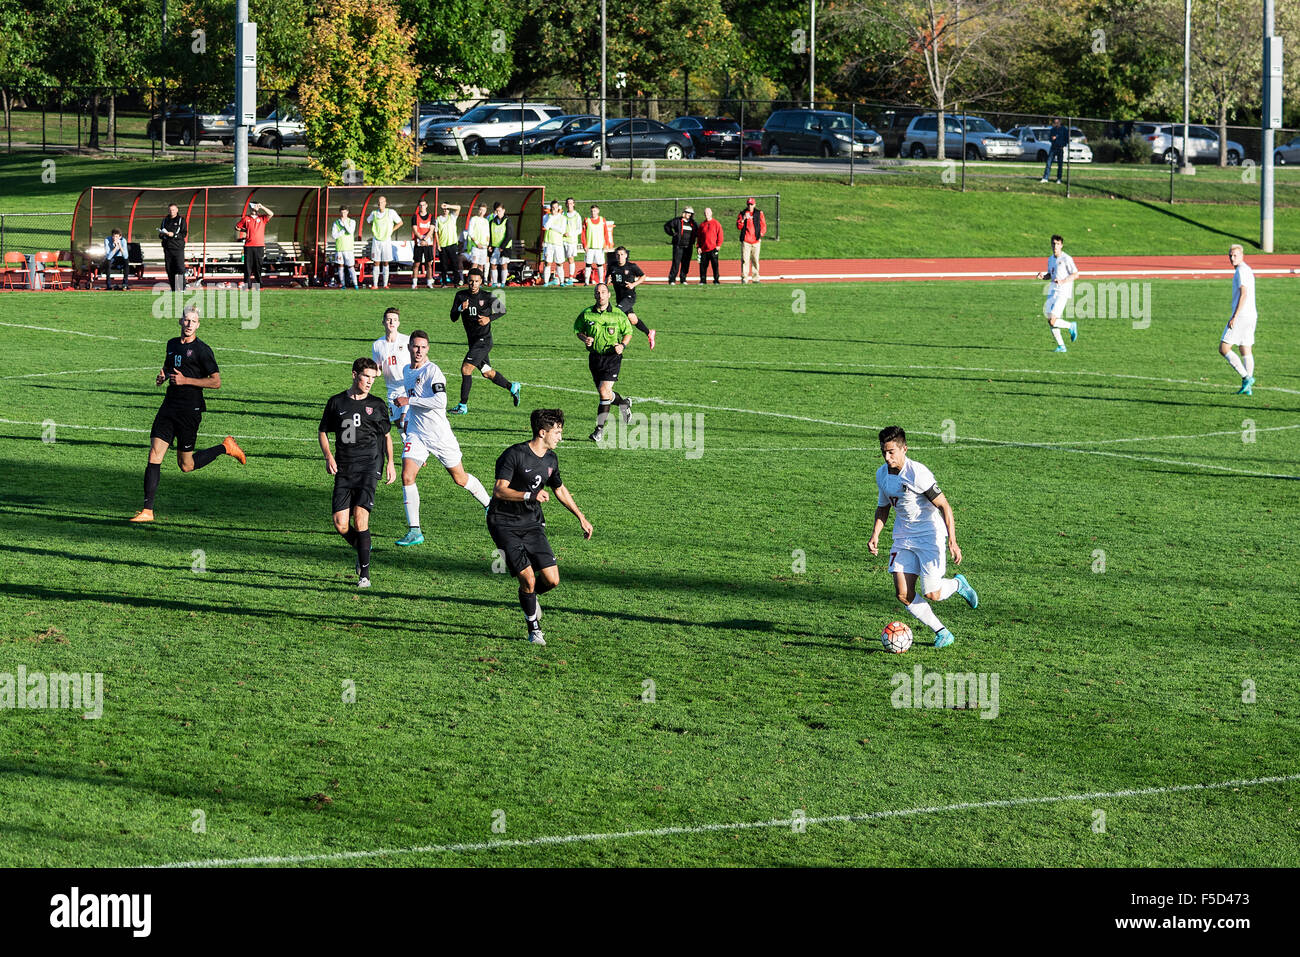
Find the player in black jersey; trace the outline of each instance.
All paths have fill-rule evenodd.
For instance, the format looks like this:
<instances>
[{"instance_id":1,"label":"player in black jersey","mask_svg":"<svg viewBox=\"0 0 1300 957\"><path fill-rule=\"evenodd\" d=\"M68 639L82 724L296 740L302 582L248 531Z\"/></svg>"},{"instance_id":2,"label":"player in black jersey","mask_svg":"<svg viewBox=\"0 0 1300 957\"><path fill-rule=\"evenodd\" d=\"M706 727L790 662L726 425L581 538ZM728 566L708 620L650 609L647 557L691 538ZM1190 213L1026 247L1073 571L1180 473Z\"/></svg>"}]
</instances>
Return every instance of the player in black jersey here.
<instances>
[{"instance_id":1,"label":"player in black jersey","mask_svg":"<svg viewBox=\"0 0 1300 957\"><path fill-rule=\"evenodd\" d=\"M469 288L456 291L450 314L451 322L462 321L468 338L468 351L462 365L462 379L459 405L447 410L448 414L466 414L475 368L479 369L484 376L510 393L516 408L520 402L520 383L512 382L489 364L489 353L492 347L491 322L505 315L504 298L498 294L483 291L483 275L481 269L474 267L469 272Z\"/></svg>"},{"instance_id":2,"label":"player in black jersey","mask_svg":"<svg viewBox=\"0 0 1300 957\"><path fill-rule=\"evenodd\" d=\"M635 311L636 289L645 279L645 274L638 265L629 261L626 247L620 246L615 249L615 264L608 268L607 282L612 288L616 306L626 314L633 325L648 336L650 350L655 348L657 330L651 329L637 317Z\"/></svg>"},{"instance_id":3,"label":"player in black jersey","mask_svg":"<svg viewBox=\"0 0 1300 957\"><path fill-rule=\"evenodd\" d=\"M197 307L191 305L186 307L179 322L182 335L168 340L164 363L155 380L156 386L168 382L165 399L151 427L151 445L144 477L144 503L142 509L129 521L139 523L154 522L153 504L160 478L161 464L172 441L176 441L178 465L183 473L202 468L223 454L229 454L242 464L246 462L246 455L230 435L218 445L195 452L197 434L205 404L203 389L218 389L221 385L219 370L211 348L196 337L200 321Z\"/></svg>"},{"instance_id":4,"label":"player in black jersey","mask_svg":"<svg viewBox=\"0 0 1300 957\"><path fill-rule=\"evenodd\" d=\"M509 447L497 459L493 495L487 514L487 526L494 542L503 553L509 572L519 580L519 601L525 615L529 642L546 645L540 625L541 611L537 596L559 585L559 575L555 557L545 533L545 520L540 506L550 499L549 487L560 502L579 519L584 538L591 539L593 527L578 507L561 478L554 450L562 439L564 416L560 409L536 409L530 417L532 439Z\"/></svg>"},{"instance_id":5,"label":"player in black jersey","mask_svg":"<svg viewBox=\"0 0 1300 957\"><path fill-rule=\"evenodd\" d=\"M386 402L369 394L378 373L378 365L368 356L354 361L352 388L329 398L319 425L319 440L329 474L335 476L332 506L334 527L357 552L356 568L359 589L371 587L369 576L371 535L368 524L381 467L386 465L386 485L396 480L389 415ZM330 453L329 432L335 433L337 458Z\"/></svg>"}]
</instances>

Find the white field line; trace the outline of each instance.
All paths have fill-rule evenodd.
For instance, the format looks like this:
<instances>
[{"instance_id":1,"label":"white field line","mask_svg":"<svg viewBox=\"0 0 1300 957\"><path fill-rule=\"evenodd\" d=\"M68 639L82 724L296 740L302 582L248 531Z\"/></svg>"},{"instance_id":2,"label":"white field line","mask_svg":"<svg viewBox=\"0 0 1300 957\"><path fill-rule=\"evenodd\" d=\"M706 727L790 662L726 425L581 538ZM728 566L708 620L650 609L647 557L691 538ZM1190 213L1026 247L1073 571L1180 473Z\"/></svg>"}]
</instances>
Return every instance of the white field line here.
<instances>
[{"instance_id":1,"label":"white field line","mask_svg":"<svg viewBox=\"0 0 1300 957\"><path fill-rule=\"evenodd\" d=\"M668 827L629 831L546 836L534 838L315 854L196 860L156 865L165 868L193 868L250 865L296 864L323 861L344 861L385 857L474 852L546 846L760 829L793 828L797 821L792 817L782 819ZM807 818L800 822L805 825L852 823L964 811L1105 800L1202 791L1249 788L1267 784L1283 784L1300 780L1300 774L1213 783L1008 799Z\"/></svg>"},{"instance_id":2,"label":"white field line","mask_svg":"<svg viewBox=\"0 0 1300 957\"><path fill-rule=\"evenodd\" d=\"M64 370L53 372L32 373L4 376L0 377L0 381L7 380L36 378L41 377L76 375L90 375L120 372L142 372L155 371L161 369L161 362L153 365L142 367L126 367L104 368L85 370ZM278 368L288 365L314 365L314 362L225 364L223 368L254 368L265 367L273 365Z\"/></svg>"}]
</instances>

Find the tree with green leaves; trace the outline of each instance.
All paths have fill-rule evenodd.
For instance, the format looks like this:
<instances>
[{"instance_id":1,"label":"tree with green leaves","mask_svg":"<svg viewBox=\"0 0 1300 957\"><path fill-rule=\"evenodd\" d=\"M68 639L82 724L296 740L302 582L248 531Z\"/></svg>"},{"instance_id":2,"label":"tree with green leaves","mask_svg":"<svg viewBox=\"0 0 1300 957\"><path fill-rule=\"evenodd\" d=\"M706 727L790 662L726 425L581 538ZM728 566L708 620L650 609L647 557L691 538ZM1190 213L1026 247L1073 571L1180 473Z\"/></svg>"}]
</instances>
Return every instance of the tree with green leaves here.
<instances>
[{"instance_id":1,"label":"tree with green leaves","mask_svg":"<svg viewBox=\"0 0 1300 957\"><path fill-rule=\"evenodd\" d=\"M522 6L486 0L400 0L400 9L404 19L416 27L415 62L420 71L418 94L425 99L456 99L467 86L495 90L506 87L515 68L516 38L524 15Z\"/></svg>"},{"instance_id":2,"label":"tree with green leaves","mask_svg":"<svg viewBox=\"0 0 1300 957\"><path fill-rule=\"evenodd\" d=\"M312 166L322 172L328 183L341 184L344 170L351 164L362 171L369 182L395 182L407 176L417 158L415 137L403 137L400 132L415 108L417 72L413 62L415 29L401 22L394 0L333 0L329 16L318 18L312 26L310 43L305 52L303 77L298 89L309 142L313 144Z\"/></svg>"},{"instance_id":3,"label":"tree with green leaves","mask_svg":"<svg viewBox=\"0 0 1300 957\"><path fill-rule=\"evenodd\" d=\"M3 107L4 125L9 129L14 94L29 85L38 85L49 80L44 73L42 34L37 28L37 18L30 5L19 0L0 0L0 103Z\"/></svg>"}]
</instances>

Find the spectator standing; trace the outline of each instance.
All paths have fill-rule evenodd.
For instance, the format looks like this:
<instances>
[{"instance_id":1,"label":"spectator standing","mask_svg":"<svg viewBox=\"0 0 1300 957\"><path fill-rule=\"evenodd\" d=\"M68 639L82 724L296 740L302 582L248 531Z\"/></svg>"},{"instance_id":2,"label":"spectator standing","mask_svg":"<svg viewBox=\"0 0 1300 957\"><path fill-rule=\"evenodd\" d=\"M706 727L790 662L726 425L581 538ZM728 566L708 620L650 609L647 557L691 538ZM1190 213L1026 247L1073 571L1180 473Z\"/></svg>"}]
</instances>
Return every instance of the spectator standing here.
<instances>
[{"instance_id":1,"label":"spectator standing","mask_svg":"<svg viewBox=\"0 0 1300 957\"><path fill-rule=\"evenodd\" d=\"M1061 121L1059 117L1053 119L1053 123L1050 133L1050 147L1046 165L1040 183L1049 183L1051 169L1054 158L1057 163L1057 174L1056 181L1059 185L1062 181L1062 169L1064 161L1064 155L1069 139L1069 130L1061 125Z\"/></svg>"},{"instance_id":2,"label":"spectator standing","mask_svg":"<svg viewBox=\"0 0 1300 957\"><path fill-rule=\"evenodd\" d=\"M676 279L680 284L685 284L689 274L690 262L698 228L694 220L694 209L688 205L683 211L680 218L667 221L664 226L664 230L671 238L673 250L668 282L670 286Z\"/></svg>"},{"instance_id":3,"label":"spectator standing","mask_svg":"<svg viewBox=\"0 0 1300 957\"><path fill-rule=\"evenodd\" d=\"M382 287L389 288L389 270L393 254L393 236L396 229L402 225L402 220L396 211L388 208L385 196L381 195L377 197L377 209L373 210L367 218L367 224L370 228L372 240L372 261L374 265L372 276L372 288L376 289L380 287L381 281L380 271L382 266Z\"/></svg>"},{"instance_id":4,"label":"spectator standing","mask_svg":"<svg viewBox=\"0 0 1300 957\"><path fill-rule=\"evenodd\" d=\"M129 257L127 244L120 230L115 227L105 241L105 262L103 268L107 290L114 288L111 283L112 271L116 268L120 268L122 272L122 284L116 288L126 290L128 286Z\"/></svg>"},{"instance_id":5,"label":"spectator standing","mask_svg":"<svg viewBox=\"0 0 1300 957\"><path fill-rule=\"evenodd\" d=\"M434 283L434 217L426 199L421 198L412 220L413 259L412 276L412 289L417 288L421 275L425 276L428 288L432 288Z\"/></svg>"},{"instance_id":6,"label":"spectator standing","mask_svg":"<svg viewBox=\"0 0 1300 957\"><path fill-rule=\"evenodd\" d=\"M265 251L265 228L274 214L268 207L259 203L251 203L244 214L236 224L237 235L244 240L244 278L241 289L251 284L260 287L262 280L262 268Z\"/></svg>"},{"instance_id":7,"label":"spectator standing","mask_svg":"<svg viewBox=\"0 0 1300 957\"><path fill-rule=\"evenodd\" d=\"M499 288L504 288L508 277L511 250L514 238L513 224L506 214L503 204L499 202L494 202L494 215L488 220L489 234L488 248L489 252L489 279L497 279L489 285Z\"/></svg>"},{"instance_id":8,"label":"spectator standing","mask_svg":"<svg viewBox=\"0 0 1300 957\"><path fill-rule=\"evenodd\" d=\"M179 214L178 206L173 203L168 206L168 213L163 219L158 231L163 249L169 287L175 291L184 291L186 273L184 253L188 231L186 219Z\"/></svg>"},{"instance_id":9,"label":"spectator standing","mask_svg":"<svg viewBox=\"0 0 1300 957\"><path fill-rule=\"evenodd\" d=\"M752 282L760 282L759 269L761 242L766 232L765 215L756 206L756 199L750 196L747 200L746 206L737 217L737 227L739 231L742 249L741 272L742 283L749 283L751 279L751 262L752 264Z\"/></svg>"},{"instance_id":10,"label":"spectator standing","mask_svg":"<svg viewBox=\"0 0 1300 957\"><path fill-rule=\"evenodd\" d=\"M612 235L612 225L602 218L598 206L592 204L590 208L591 216L584 220L580 241L585 250L584 284L592 285L604 281L604 273L607 262L607 254L610 250L609 241Z\"/></svg>"},{"instance_id":11,"label":"spectator standing","mask_svg":"<svg viewBox=\"0 0 1300 957\"><path fill-rule=\"evenodd\" d=\"M349 206L340 206L339 217L331 226L331 236L335 244L336 262L340 287L346 289L350 283L352 288L359 290L359 286L355 266L355 240L357 229L357 222L350 218Z\"/></svg>"},{"instance_id":12,"label":"spectator standing","mask_svg":"<svg viewBox=\"0 0 1300 957\"><path fill-rule=\"evenodd\" d=\"M720 284L719 271L719 250L724 241L724 231L720 222L714 219L711 208L704 208L704 221L699 224L699 233L697 241L700 254L699 267L699 284L705 284L707 280L707 270L711 264L713 275L713 284Z\"/></svg>"}]
</instances>

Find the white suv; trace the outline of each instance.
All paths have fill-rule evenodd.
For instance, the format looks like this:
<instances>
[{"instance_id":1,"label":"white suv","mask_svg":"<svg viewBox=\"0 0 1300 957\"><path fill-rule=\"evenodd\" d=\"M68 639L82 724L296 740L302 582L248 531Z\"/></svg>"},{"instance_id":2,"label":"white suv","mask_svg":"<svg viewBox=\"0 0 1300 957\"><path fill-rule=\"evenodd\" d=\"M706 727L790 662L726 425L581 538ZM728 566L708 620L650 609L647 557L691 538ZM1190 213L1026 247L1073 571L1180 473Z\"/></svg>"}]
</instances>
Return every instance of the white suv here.
<instances>
[{"instance_id":1,"label":"white suv","mask_svg":"<svg viewBox=\"0 0 1300 957\"><path fill-rule=\"evenodd\" d=\"M552 118L564 114L562 107L536 103L494 102L476 107L457 119L431 124L425 136L425 146L448 152L457 152L457 139L463 142L466 154L475 155L496 149L501 137L530 130Z\"/></svg>"}]
</instances>

